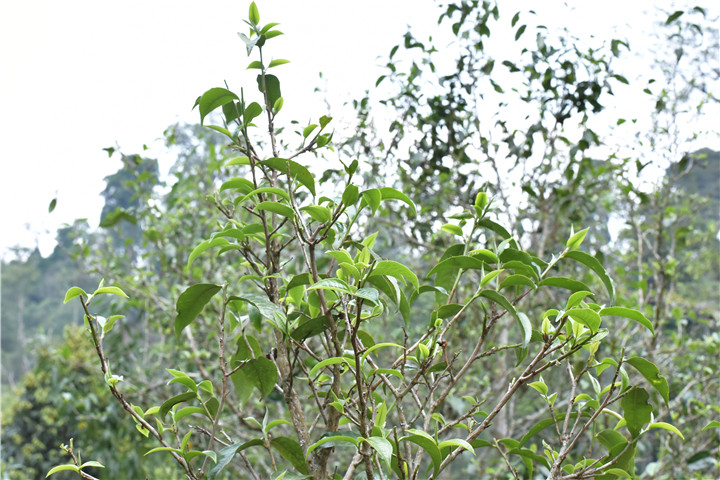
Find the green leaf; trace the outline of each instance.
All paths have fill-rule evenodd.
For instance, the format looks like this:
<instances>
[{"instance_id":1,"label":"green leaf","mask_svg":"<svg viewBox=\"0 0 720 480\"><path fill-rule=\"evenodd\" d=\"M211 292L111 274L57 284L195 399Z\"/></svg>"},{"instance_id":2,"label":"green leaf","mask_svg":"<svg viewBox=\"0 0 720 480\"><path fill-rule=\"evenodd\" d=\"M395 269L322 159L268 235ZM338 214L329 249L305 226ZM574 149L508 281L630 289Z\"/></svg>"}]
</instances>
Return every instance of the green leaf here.
<instances>
[{"instance_id":1,"label":"green leaf","mask_svg":"<svg viewBox=\"0 0 720 480\"><path fill-rule=\"evenodd\" d=\"M566 247L571 250L577 249L582 243L589 229L589 227L574 234L568 239L566 243Z\"/></svg>"},{"instance_id":2,"label":"green leaf","mask_svg":"<svg viewBox=\"0 0 720 480\"><path fill-rule=\"evenodd\" d=\"M482 288L489 284L490 282L504 271L504 269L498 269L500 270L495 270L488 273L481 279L480 286Z\"/></svg>"},{"instance_id":3,"label":"green leaf","mask_svg":"<svg viewBox=\"0 0 720 480\"><path fill-rule=\"evenodd\" d=\"M647 429L664 429L676 434L682 439L685 440L683 434L674 426L668 423L664 422L654 422L649 425Z\"/></svg>"},{"instance_id":4,"label":"green leaf","mask_svg":"<svg viewBox=\"0 0 720 480\"><path fill-rule=\"evenodd\" d=\"M631 365L643 375L643 376L655 389L660 394L667 405L669 402L669 386L665 377L661 376L657 367L651 362L641 357L633 357L624 361Z\"/></svg>"},{"instance_id":5,"label":"green leaf","mask_svg":"<svg viewBox=\"0 0 720 480\"><path fill-rule=\"evenodd\" d=\"M361 204L361 208L367 205L371 208L373 215L374 215L379 207L380 203L382 199L382 193L377 189L369 189L362 193L363 202Z\"/></svg>"},{"instance_id":6,"label":"green leaf","mask_svg":"<svg viewBox=\"0 0 720 480\"><path fill-rule=\"evenodd\" d=\"M87 297L88 295L84 290L79 287L71 287L66 293L65 298L63 303L65 304L69 302L71 300L77 297L81 296L85 296Z\"/></svg>"},{"instance_id":7,"label":"green leaf","mask_svg":"<svg viewBox=\"0 0 720 480\"><path fill-rule=\"evenodd\" d=\"M176 308L178 313L175 319L174 326L176 337L179 338L182 330L192 322L196 318L213 296L221 290L222 286L213 284L198 284L190 287L183 292L179 297L177 301Z\"/></svg>"},{"instance_id":8,"label":"green leaf","mask_svg":"<svg viewBox=\"0 0 720 480\"><path fill-rule=\"evenodd\" d=\"M254 25L258 25L260 20L259 13L258 9L254 1L250 4L249 10L249 14L248 18Z\"/></svg>"},{"instance_id":9,"label":"green leaf","mask_svg":"<svg viewBox=\"0 0 720 480\"><path fill-rule=\"evenodd\" d=\"M372 436L363 440L371 445L374 450L377 451L379 456L385 463L389 470L393 451L393 447L391 442L384 438L379 436Z\"/></svg>"},{"instance_id":10,"label":"green leaf","mask_svg":"<svg viewBox=\"0 0 720 480\"><path fill-rule=\"evenodd\" d=\"M347 206L351 206L355 204L359 198L359 190L357 186L350 184L346 188L342 196L342 200L343 204Z\"/></svg>"},{"instance_id":11,"label":"green leaf","mask_svg":"<svg viewBox=\"0 0 720 480\"><path fill-rule=\"evenodd\" d=\"M290 178L298 181L307 188L314 197L315 195L315 187L314 178L307 168L294 161L275 157L274 157L259 163L262 165L268 166L284 174L289 173Z\"/></svg>"},{"instance_id":12,"label":"green leaf","mask_svg":"<svg viewBox=\"0 0 720 480\"><path fill-rule=\"evenodd\" d=\"M198 100L197 104L199 108L201 120L201 125L202 125L205 117L215 109L235 100L239 100L238 96L229 90L222 88L212 88L205 92Z\"/></svg>"},{"instance_id":13,"label":"green leaf","mask_svg":"<svg viewBox=\"0 0 720 480\"><path fill-rule=\"evenodd\" d=\"M668 17L664 25L668 25L672 23L685 13L681 10L677 10L679 11L676 11L670 15Z\"/></svg>"},{"instance_id":14,"label":"green leaf","mask_svg":"<svg viewBox=\"0 0 720 480\"><path fill-rule=\"evenodd\" d=\"M268 201L264 201L259 203L256 207L256 209L269 211L291 219L295 216L292 208L288 205L277 202Z\"/></svg>"},{"instance_id":15,"label":"green leaf","mask_svg":"<svg viewBox=\"0 0 720 480\"><path fill-rule=\"evenodd\" d=\"M615 293L615 288L613 282L600 262L593 256L581 251L572 250L565 253L565 257L575 260L583 264L595 272L605 286L611 301L614 299Z\"/></svg>"},{"instance_id":16,"label":"green leaf","mask_svg":"<svg viewBox=\"0 0 720 480\"><path fill-rule=\"evenodd\" d=\"M348 443L352 445L357 447L358 443L359 437L348 435L346 435L354 432L342 432L348 434L344 435L335 435L331 434L323 437L308 448L306 455L310 455L314 450L323 445L330 443L326 448L338 446L340 444L344 443Z\"/></svg>"},{"instance_id":17,"label":"green leaf","mask_svg":"<svg viewBox=\"0 0 720 480\"><path fill-rule=\"evenodd\" d=\"M645 317L642 313L637 310L621 307L608 307L600 310L599 314L602 316L615 316L627 318L635 321L644 326L654 335L653 323Z\"/></svg>"},{"instance_id":18,"label":"green leaf","mask_svg":"<svg viewBox=\"0 0 720 480\"><path fill-rule=\"evenodd\" d=\"M197 398L197 394L193 391L189 391L175 396L167 400L160 406L159 413L160 418L163 419L172 408L174 406L180 403L192 400Z\"/></svg>"},{"instance_id":19,"label":"green leaf","mask_svg":"<svg viewBox=\"0 0 720 480\"><path fill-rule=\"evenodd\" d=\"M547 277L538 284L538 286L544 286L557 287L567 289L574 292L585 291L590 291L589 287L583 283L579 281L565 277Z\"/></svg>"},{"instance_id":20,"label":"green leaf","mask_svg":"<svg viewBox=\"0 0 720 480\"><path fill-rule=\"evenodd\" d=\"M257 102L253 102L245 108L243 115L243 121L245 126L247 126L251 123L253 119L257 117L263 112L263 108Z\"/></svg>"},{"instance_id":21,"label":"green leaf","mask_svg":"<svg viewBox=\"0 0 720 480\"><path fill-rule=\"evenodd\" d=\"M469 451L475 456L474 448L466 441L462 439L449 439L442 442L438 444L438 447L441 451L446 448L459 447Z\"/></svg>"},{"instance_id":22,"label":"green leaf","mask_svg":"<svg viewBox=\"0 0 720 480\"><path fill-rule=\"evenodd\" d=\"M278 98L282 96L280 88L280 84L279 80L276 76L267 74L265 75L261 74L257 76L258 88L260 92L266 94L267 100L267 105L270 107L274 105ZM263 88L263 76L264 80L265 88Z\"/></svg>"},{"instance_id":23,"label":"green leaf","mask_svg":"<svg viewBox=\"0 0 720 480\"><path fill-rule=\"evenodd\" d=\"M569 310L574 307L575 307L583 301L585 297L594 296L593 292L586 291L574 292L571 296L570 296L566 305L565 310Z\"/></svg>"},{"instance_id":24,"label":"green leaf","mask_svg":"<svg viewBox=\"0 0 720 480\"><path fill-rule=\"evenodd\" d=\"M499 289L503 289L512 286L525 286L529 287L533 289L537 288L534 282L528 277L524 275L520 274L514 274L507 277L500 282Z\"/></svg>"},{"instance_id":25,"label":"green leaf","mask_svg":"<svg viewBox=\"0 0 720 480\"><path fill-rule=\"evenodd\" d=\"M422 430L414 429L409 429L406 431L412 435L406 436L401 438L400 441L408 441L414 443L422 448L429 456L432 462L434 469L434 474L436 477L443 459L439 448L434 438Z\"/></svg>"},{"instance_id":26,"label":"green leaf","mask_svg":"<svg viewBox=\"0 0 720 480\"><path fill-rule=\"evenodd\" d=\"M546 384L544 382L540 381L535 381L537 382L532 382L528 384L528 386L534 389L544 396L546 396L548 392L548 388Z\"/></svg>"},{"instance_id":27,"label":"green leaf","mask_svg":"<svg viewBox=\"0 0 720 480\"><path fill-rule=\"evenodd\" d=\"M650 422L652 415L653 408L648 402L649 396L648 392L642 388L634 387L621 399L621 406L624 412L624 417L627 423L627 427L634 439L638 437L644 425Z\"/></svg>"},{"instance_id":28,"label":"green leaf","mask_svg":"<svg viewBox=\"0 0 720 480\"><path fill-rule=\"evenodd\" d=\"M313 336L323 333L329 326L328 320L325 316L321 316L309 320L303 323L293 330L291 334L291 337L299 342L301 342Z\"/></svg>"},{"instance_id":29,"label":"green leaf","mask_svg":"<svg viewBox=\"0 0 720 480\"><path fill-rule=\"evenodd\" d=\"M398 279L404 282L404 278L410 281L416 291L419 290L419 282L416 274L407 267L397 262L390 260L382 260L376 264L369 277L389 275Z\"/></svg>"},{"instance_id":30,"label":"green leaf","mask_svg":"<svg viewBox=\"0 0 720 480\"><path fill-rule=\"evenodd\" d=\"M321 361L317 363L311 370L308 375L308 377L312 377L320 370L330 365L336 365L342 363L346 363L346 364L354 366L354 361L344 357L332 357Z\"/></svg>"},{"instance_id":31,"label":"green leaf","mask_svg":"<svg viewBox=\"0 0 720 480\"><path fill-rule=\"evenodd\" d=\"M273 389L278 377L277 368L274 362L263 356L256 358L248 361L242 368L243 371L254 385L260 392L262 398L266 397Z\"/></svg>"},{"instance_id":32,"label":"green leaf","mask_svg":"<svg viewBox=\"0 0 720 480\"><path fill-rule=\"evenodd\" d=\"M441 229L442 230L455 235L462 237L463 233L462 229L458 226L453 224L445 224L440 227Z\"/></svg>"},{"instance_id":33,"label":"green leaf","mask_svg":"<svg viewBox=\"0 0 720 480\"><path fill-rule=\"evenodd\" d=\"M527 27L526 25L523 25L519 27L515 35L515 40L517 41L522 36L525 31Z\"/></svg>"},{"instance_id":34,"label":"green leaf","mask_svg":"<svg viewBox=\"0 0 720 480\"><path fill-rule=\"evenodd\" d=\"M337 278L328 278L320 280L310 287L308 287L308 290L319 289L324 289L331 290L352 295L355 293L355 286L351 287L344 281Z\"/></svg>"},{"instance_id":35,"label":"green leaf","mask_svg":"<svg viewBox=\"0 0 720 480\"><path fill-rule=\"evenodd\" d=\"M49 470L49 472L47 473L45 478L49 477L49 476L62 471L73 471L77 473L81 472L80 471L80 468L73 464L63 464L65 465L60 465L56 466Z\"/></svg>"},{"instance_id":36,"label":"green leaf","mask_svg":"<svg viewBox=\"0 0 720 480\"><path fill-rule=\"evenodd\" d=\"M316 124L311 124L306 127L303 130L302 134L305 139L319 126Z\"/></svg>"},{"instance_id":37,"label":"green leaf","mask_svg":"<svg viewBox=\"0 0 720 480\"><path fill-rule=\"evenodd\" d=\"M393 188L387 187L383 187L379 189L383 201L393 199L401 200L410 208L412 216L416 216L416 208L414 203L408 196L401 192Z\"/></svg>"},{"instance_id":38,"label":"green leaf","mask_svg":"<svg viewBox=\"0 0 720 480\"><path fill-rule=\"evenodd\" d=\"M260 439L256 438L242 444L234 444L220 450L218 457L217 462L208 473L208 478L211 480L217 477L217 476L232 460L235 454L252 446L263 446L264 442Z\"/></svg>"},{"instance_id":39,"label":"green leaf","mask_svg":"<svg viewBox=\"0 0 720 480\"><path fill-rule=\"evenodd\" d=\"M322 116L319 120L319 121L321 128L322 129L323 129L332 121L332 117L324 116Z\"/></svg>"},{"instance_id":40,"label":"green leaf","mask_svg":"<svg viewBox=\"0 0 720 480\"><path fill-rule=\"evenodd\" d=\"M262 62L255 60L257 61L253 61L245 68L250 69L258 69L262 70L263 69L263 65Z\"/></svg>"},{"instance_id":41,"label":"green leaf","mask_svg":"<svg viewBox=\"0 0 720 480\"><path fill-rule=\"evenodd\" d=\"M523 338L523 347L527 347L531 339L532 333L532 327L527 316L523 314L519 314L514 307L503 295L496 291L492 290L483 290L477 295L489 299L500 305L508 311L516 320L522 332Z\"/></svg>"},{"instance_id":42,"label":"green leaf","mask_svg":"<svg viewBox=\"0 0 720 480\"><path fill-rule=\"evenodd\" d=\"M241 193L245 194L254 190L254 184L249 180L241 177L237 177L229 180L223 183L220 188L220 192L230 189L237 189ZM240 164L245 165L250 163L248 157L237 157L226 164L226 166ZM247 164L244 160L243 159L247 160ZM230 163L235 162L237 163Z\"/></svg>"},{"instance_id":43,"label":"green leaf","mask_svg":"<svg viewBox=\"0 0 720 480\"><path fill-rule=\"evenodd\" d=\"M290 61L285 59L275 59L277 60L272 60L269 65L268 68L271 68L289 63L290 63Z\"/></svg>"},{"instance_id":44,"label":"green leaf","mask_svg":"<svg viewBox=\"0 0 720 480\"><path fill-rule=\"evenodd\" d=\"M56 207L57 203L57 198L53 198L50 203L48 207L48 213L52 213Z\"/></svg>"},{"instance_id":45,"label":"green leaf","mask_svg":"<svg viewBox=\"0 0 720 480\"><path fill-rule=\"evenodd\" d=\"M566 312L573 320L589 328L592 333L596 333L601 323L601 318L599 314L591 309L587 308L575 308L577 309L572 309Z\"/></svg>"},{"instance_id":46,"label":"green leaf","mask_svg":"<svg viewBox=\"0 0 720 480\"><path fill-rule=\"evenodd\" d=\"M474 269L479 270L485 267L485 262L478 258L470 256L452 256L440 262L428 272L428 276L440 272L447 270L461 270Z\"/></svg>"},{"instance_id":47,"label":"green leaf","mask_svg":"<svg viewBox=\"0 0 720 480\"><path fill-rule=\"evenodd\" d=\"M230 243L226 238L221 237L217 237L210 240L206 240L202 242L193 249L188 257L188 261L186 265L186 269L188 269L196 258L203 252L209 249L214 247L227 245Z\"/></svg>"},{"instance_id":48,"label":"green leaf","mask_svg":"<svg viewBox=\"0 0 720 480\"><path fill-rule=\"evenodd\" d=\"M326 207L317 205L311 205L303 207L299 209L308 213L312 219L322 224L329 223L332 217L332 213L330 209Z\"/></svg>"},{"instance_id":49,"label":"green leaf","mask_svg":"<svg viewBox=\"0 0 720 480\"><path fill-rule=\"evenodd\" d=\"M713 428L720 428L720 421L712 420L714 421L710 421L705 427L703 427L702 431Z\"/></svg>"},{"instance_id":50,"label":"green leaf","mask_svg":"<svg viewBox=\"0 0 720 480\"><path fill-rule=\"evenodd\" d=\"M297 441L288 437L276 437L271 440L271 446L277 450L280 455L291 463L296 470L305 475L309 474L309 470L301 447Z\"/></svg>"},{"instance_id":51,"label":"green leaf","mask_svg":"<svg viewBox=\"0 0 720 480\"><path fill-rule=\"evenodd\" d=\"M377 306L380 303L378 290L371 288L364 287L366 288L361 288L357 290L354 294L354 296L369 301Z\"/></svg>"}]
</instances>

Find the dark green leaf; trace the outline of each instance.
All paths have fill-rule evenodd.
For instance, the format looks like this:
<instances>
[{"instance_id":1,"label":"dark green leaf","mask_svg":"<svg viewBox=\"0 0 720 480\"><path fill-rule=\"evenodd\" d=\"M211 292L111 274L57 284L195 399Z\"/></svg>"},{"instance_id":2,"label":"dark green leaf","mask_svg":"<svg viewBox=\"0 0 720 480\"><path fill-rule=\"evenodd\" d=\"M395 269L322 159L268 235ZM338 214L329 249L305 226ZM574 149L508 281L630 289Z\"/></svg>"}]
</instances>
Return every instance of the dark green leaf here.
<instances>
[{"instance_id":1,"label":"dark green leaf","mask_svg":"<svg viewBox=\"0 0 720 480\"><path fill-rule=\"evenodd\" d=\"M183 292L179 297L177 301L176 308L178 313L174 323L175 333L178 338L183 329L191 323L203 309L213 296L221 290L222 286L213 284L198 284L190 287Z\"/></svg>"},{"instance_id":2,"label":"dark green leaf","mask_svg":"<svg viewBox=\"0 0 720 480\"><path fill-rule=\"evenodd\" d=\"M260 92L266 94L267 100L267 104L270 108L274 105L278 98L282 96L280 88L280 84L279 80L276 76L267 74L265 75L260 74L257 77L258 88ZM264 83L262 82L264 77Z\"/></svg>"},{"instance_id":3,"label":"dark green leaf","mask_svg":"<svg viewBox=\"0 0 720 480\"><path fill-rule=\"evenodd\" d=\"M48 211L49 213L53 212L56 207L57 203L57 198L53 198L50 203L48 207Z\"/></svg>"},{"instance_id":4,"label":"dark green leaf","mask_svg":"<svg viewBox=\"0 0 720 480\"><path fill-rule=\"evenodd\" d=\"M197 398L197 394L193 391L189 391L175 396L165 401L161 406L159 410L159 415L162 420L165 417L172 407L180 403L188 401Z\"/></svg>"},{"instance_id":5,"label":"dark green leaf","mask_svg":"<svg viewBox=\"0 0 720 480\"><path fill-rule=\"evenodd\" d=\"M589 287L583 283L579 281L565 277L547 277L538 284L540 286L544 286L557 287L567 289L574 292L585 291L590 291Z\"/></svg>"},{"instance_id":6,"label":"dark green leaf","mask_svg":"<svg viewBox=\"0 0 720 480\"><path fill-rule=\"evenodd\" d=\"M525 31L527 27L526 25L523 25L519 27L515 35L515 40L517 41L522 36Z\"/></svg>"},{"instance_id":7,"label":"dark green leaf","mask_svg":"<svg viewBox=\"0 0 720 480\"><path fill-rule=\"evenodd\" d=\"M272 391L277 380L277 368L273 362L264 356L247 361L241 369L253 384L260 391L262 399Z\"/></svg>"},{"instance_id":8,"label":"dark green leaf","mask_svg":"<svg viewBox=\"0 0 720 480\"><path fill-rule=\"evenodd\" d=\"M677 11L676 11L670 15L668 17L665 23L667 25L671 24L673 22L678 19L678 18L684 14L684 12L680 10L679 10Z\"/></svg>"},{"instance_id":9,"label":"dark green leaf","mask_svg":"<svg viewBox=\"0 0 720 480\"><path fill-rule=\"evenodd\" d=\"M308 338L321 334L329 327L328 319L323 316L310 319L293 330L291 334L291 337L299 342L301 342Z\"/></svg>"},{"instance_id":10,"label":"dark green leaf","mask_svg":"<svg viewBox=\"0 0 720 480\"><path fill-rule=\"evenodd\" d=\"M291 463L296 470L303 474L307 475L309 470L303 454L302 448L297 441L288 437L276 437L271 440L272 447L276 449L280 455Z\"/></svg>"},{"instance_id":11,"label":"dark green leaf","mask_svg":"<svg viewBox=\"0 0 720 480\"><path fill-rule=\"evenodd\" d=\"M479 294L479 296L489 299L500 305L504 308L515 318L519 325L523 336L523 347L526 347L530 343L532 332L532 327L527 316L523 314L519 314L514 307L503 295L496 291L492 290L482 290Z\"/></svg>"},{"instance_id":12,"label":"dark green leaf","mask_svg":"<svg viewBox=\"0 0 720 480\"><path fill-rule=\"evenodd\" d=\"M314 178L307 168L294 161L275 157L266 160L259 163L268 166L282 173L287 174L289 173L290 178L298 181L307 188L314 197L315 193L315 185Z\"/></svg>"},{"instance_id":13,"label":"dark green leaf","mask_svg":"<svg viewBox=\"0 0 720 480\"><path fill-rule=\"evenodd\" d=\"M621 399L621 406L624 412L624 417L626 421L627 427L633 438L637 438L642 430L642 427L650 422L653 409L648 402L649 396L648 392L642 388L634 387Z\"/></svg>"}]
</instances>

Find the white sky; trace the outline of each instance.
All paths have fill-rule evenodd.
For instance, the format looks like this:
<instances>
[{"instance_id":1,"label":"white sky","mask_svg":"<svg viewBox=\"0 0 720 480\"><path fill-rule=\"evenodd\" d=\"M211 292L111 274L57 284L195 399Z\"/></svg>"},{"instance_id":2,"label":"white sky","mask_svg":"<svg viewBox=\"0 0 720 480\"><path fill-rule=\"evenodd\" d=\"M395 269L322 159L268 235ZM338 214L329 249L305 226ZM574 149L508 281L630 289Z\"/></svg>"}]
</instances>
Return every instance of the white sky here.
<instances>
[{"instance_id":1,"label":"white sky","mask_svg":"<svg viewBox=\"0 0 720 480\"><path fill-rule=\"evenodd\" d=\"M119 169L119 160L110 159L101 148L119 145L125 153L136 153L162 136L164 129L178 121L196 122L199 114L191 109L196 97L227 79L231 88L252 84L255 74L244 70L249 61L236 31L247 31L241 19L246 18L249 1L127 0L120 2L89 0L5 0L0 3L0 250L4 257L11 245L39 246L45 255L53 249L55 229L78 218L87 218L95 226L104 201L98 196L104 187L103 178ZM270 57L290 59L292 63L276 70L281 82L287 115L302 121L325 113L320 98L311 94L316 86L326 86L333 108L373 88L390 48L400 41L409 24L420 40L433 32L437 18L436 3L429 0L259 0L261 23L278 22L285 35L272 40ZM653 9L654 1L606 1L600 10L595 2L579 2L574 13L559 18L557 13L567 11L560 0L544 2L517 2L548 13L548 21L582 26L583 31L601 36L613 35L611 27L633 23L638 32L645 30L652 19L643 12ZM48 214L48 205L57 196L56 210ZM511 3L500 2L506 17Z\"/></svg>"}]
</instances>

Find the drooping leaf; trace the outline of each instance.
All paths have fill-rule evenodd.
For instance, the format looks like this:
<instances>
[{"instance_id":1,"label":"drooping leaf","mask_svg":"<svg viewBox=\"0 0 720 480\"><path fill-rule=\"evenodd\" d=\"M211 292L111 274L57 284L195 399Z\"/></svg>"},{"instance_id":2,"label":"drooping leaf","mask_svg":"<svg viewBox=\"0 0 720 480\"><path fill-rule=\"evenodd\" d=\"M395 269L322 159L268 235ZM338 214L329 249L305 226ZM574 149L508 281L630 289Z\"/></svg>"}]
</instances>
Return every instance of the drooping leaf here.
<instances>
[{"instance_id":1,"label":"drooping leaf","mask_svg":"<svg viewBox=\"0 0 720 480\"><path fill-rule=\"evenodd\" d=\"M315 185L314 178L307 168L294 161L275 157L266 160L259 163L268 166L284 174L289 172L290 179L291 178L298 181L310 191L313 196L315 196Z\"/></svg>"},{"instance_id":2,"label":"drooping leaf","mask_svg":"<svg viewBox=\"0 0 720 480\"><path fill-rule=\"evenodd\" d=\"M581 251L576 250L573 250L566 252L565 257L573 259L583 264L595 272L605 286L611 301L614 299L615 293L615 287L613 282L600 262L593 256Z\"/></svg>"},{"instance_id":3,"label":"drooping leaf","mask_svg":"<svg viewBox=\"0 0 720 480\"><path fill-rule=\"evenodd\" d=\"M325 316L321 316L309 320L303 323L293 330L291 334L291 337L299 342L301 342L313 336L323 333L329 326L328 320Z\"/></svg>"},{"instance_id":4,"label":"drooping leaf","mask_svg":"<svg viewBox=\"0 0 720 480\"><path fill-rule=\"evenodd\" d=\"M281 436L272 438L271 442L271 446L277 450L280 455L291 463L296 470L305 475L309 474L309 470L303 454L302 448L296 440L288 437Z\"/></svg>"},{"instance_id":5,"label":"drooping leaf","mask_svg":"<svg viewBox=\"0 0 720 480\"><path fill-rule=\"evenodd\" d=\"M609 307L601 309L599 313L602 316L617 316L627 318L635 321L644 326L654 335L653 323L645 317L640 311L623 307L616 306L614 307Z\"/></svg>"},{"instance_id":6,"label":"drooping leaf","mask_svg":"<svg viewBox=\"0 0 720 480\"><path fill-rule=\"evenodd\" d=\"M188 269L196 258L203 252L209 249L214 247L227 245L230 243L226 238L221 237L217 237L210 240L206 240L197 245L191 252L188 258L186 269Z\"/></svg>"},{"instance_id":7,"label":"drooping leaf","mask_svg":"<svg viewBox=\"0 0 720 480\"><path fill-rule=\"evenodd\" d=\"M393 199L401 200L410 208L412 216L415 217L416 215L416 208L414 203L408 196L401 192L393 188L387 187L383 187L379 189L383 201Z\"/></svg>"},{"instance_id":8,"label":"drooping leaf","mask_svg":"<svg viewBox=\"0 0 720 480\"><path fill-rule=\"evenodd\" d=\"M500 305L508 311L515 319L520 327L523 338L523 347L526 347L530 343L532 332L532 327L527 316L523 314L519 314L511 303L500 293L494 290L483 290L477 295L489 299Z\"/></svg>"},{"instance_id":9,"label":"drooping leaf","mask_svg":"<svg viewBox=\"0 0 720 480\"><path fill-rule=\"evenodd\" d=\"M651 362L641 357L632 357L624 361L631 365L642 374L661 396L667 405L669 402L669 386L666 378L660 375L657 366Z\"/></svg>"},{"instance_id":10,"label":"drooping leaf","mask_svg":"<svg viewBox=\"0 0 720 480\"><path fill-rule=\"evenodd\" d=\"M647 427L650 429L662 429L667 430L678 435L681 439L685 440L683 435L678 428L668 423L664 422L654 422Z\"/></svg>"},{"instance_id":11,"label":"drooping leaf","mask_svg":"<svg viewBox=\"0 0 720 480\"><path fill-rule=\"evenodd\" d=\"M432 462L434 470L434 475L437 475L438 471L443 459L439 448L434 438L422 430L414 429L410 429L406 430L410 435L400 438L400 441L408 441L414 443L422 448L429 456Z\"/></svg>"},{"instance_id":12,"label":"drooping leaf","mask_svg":"<svg viewBox=\"0 0 720 480\"><path fill-rule=\"evenodd\" d=\"M390 463L392 458L393 448L392 443L385 438L378 436L372 436L363 440L368 443L372 446L372 447L378 454L385 463L388 468L390 468Z\"/></svg>"},{"instance_id":13,"label":"drooping leaf","mask_svg":"<svg viewBox=\"0 0 720 480\"><path fill-rule=\"evenodd\" d=\"M222 286L213 284L197 284L188 288L179 296L176 306L177 314L174 324L175 333L178 338L183 329L191 323L203 309L210 299L222 289Z\"/></svg>"}]
</instances>

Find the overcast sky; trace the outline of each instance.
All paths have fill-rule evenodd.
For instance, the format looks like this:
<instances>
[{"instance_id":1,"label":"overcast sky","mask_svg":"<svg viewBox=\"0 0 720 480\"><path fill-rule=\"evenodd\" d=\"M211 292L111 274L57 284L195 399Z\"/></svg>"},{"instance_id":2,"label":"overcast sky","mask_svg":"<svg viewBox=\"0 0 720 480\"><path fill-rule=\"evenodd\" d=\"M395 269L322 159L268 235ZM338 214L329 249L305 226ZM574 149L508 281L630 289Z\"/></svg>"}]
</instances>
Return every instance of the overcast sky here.
<instances>
[{"instance_id":1,"label":"overcast sky","mask_svg":"<svg viewBox=\"0 0 720 480\"><path fill-rule=\"evenodd\" d=\"M44 254L51 252L56 228L77 218L87 218L95 226L102 207L103 178L119 169L119 160L109 158L102 148L119 145L125 153L135 153L160 138L165 128L178 121L196 122L199 114L191 109L196 97L209 88L222 85L224 80L236 88L255 77L244 70L248 60L236 32L247 30L241 20L247 16L249 1L126 0L121 2L100 1L6 0L0 2L0 209L0 250L4 256L12 245L39 246ZM438 14L435 2L416 0L266 0L257 1L262 22L280 22L285 35L273 40L270 56L289 59L292 63L277 69L283 84L284 110L300 115L301 122L322 113L312 92L316 86L326 86L331 104L359 97L364 90L372 88L390 48L400 41L409 24L420 39L433 32ZM599 10L595 2L580 2L573 17L557 18L557 12L567 12L561 1L520 2L549 12L556 21L583 26L589 33L600 34L617 25L622 31L631 21L646 28L651 19L642 14L654 4L650 0L634 2L609 1ZM57 197L57 210L48 214L48 203Z\"/></svg>"}]
</instances>

